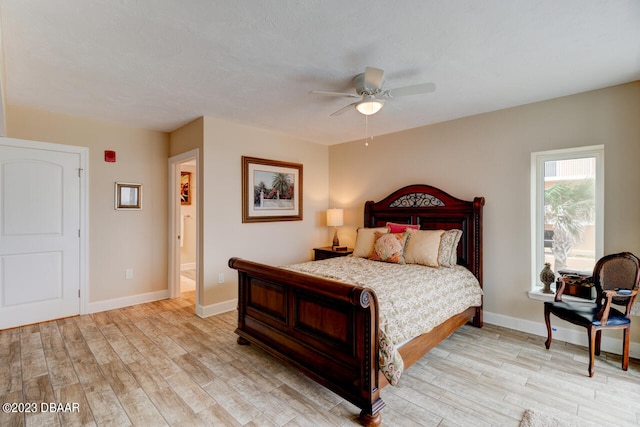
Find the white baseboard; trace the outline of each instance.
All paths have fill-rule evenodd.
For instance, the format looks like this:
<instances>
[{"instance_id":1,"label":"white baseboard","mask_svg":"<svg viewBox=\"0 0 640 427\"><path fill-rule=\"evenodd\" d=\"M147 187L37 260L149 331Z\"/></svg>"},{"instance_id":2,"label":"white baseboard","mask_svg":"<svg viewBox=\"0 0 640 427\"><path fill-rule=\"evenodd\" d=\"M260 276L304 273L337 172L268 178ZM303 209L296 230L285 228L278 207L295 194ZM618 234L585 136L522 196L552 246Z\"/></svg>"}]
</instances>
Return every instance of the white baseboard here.
<instances>
[{"instance_id":1,"label":"white baseboard","mask_svg":"<svg viewBox=\"0 0 640 427\"><path fill-rule=\"evenodd\" d=\"M545 323L541 322L535 322L488 312L484 311L483 316L484 323L495 325L520 331L544 337L547 338L547 331ZM557 326L562 320L556 318L556 323L552 317L553 340L563 341L582 346L588 347L587 335L586 329L576 330ZM607 336L603 334L601 344L601 350L620 355L622 352L622 338L616 338ZM630 357L635 358L640 358L640 343L630 342ZM620 337L622 332L619 332Z\"/></svg>"},{"instance_id":2,"label":"white baseboard","mask_svg":"<svg viewBox=\"0 0 640 427\"><path fill-rule=\"evenodd\" d=\"M199 305L196 306L196 313L198 316L203 318L223 313L237 309L237 299L235 299L226 301L205 306Z\"/></svg>"},{"instance_id":3,"label":"white baseboard","mask_svg":"<svg viewBox=\"0 0 640 427\"><path fill-rule=\"evenodd\" d=\"M88 314L121 308L139 304L162 300L170 298L168 290L163 290L149 293L96 302L88 304ZM237 309L237 299L230 300L205 306L199 305L196 306L196 315L203 318L231 311Z\"/></svg>"},{"instance_id":4,"label":"white baseboard","mask_svg":"<svg viewBox=\"0 0 640 427\"><path fill-rule=\"evenodd\" d=\"M169 294L168 290L164 290L113 299L90 303L88 303L88 314L126 307L129 306L145 303L161 300L169 298Z\"/></svg>"}]
</instances>

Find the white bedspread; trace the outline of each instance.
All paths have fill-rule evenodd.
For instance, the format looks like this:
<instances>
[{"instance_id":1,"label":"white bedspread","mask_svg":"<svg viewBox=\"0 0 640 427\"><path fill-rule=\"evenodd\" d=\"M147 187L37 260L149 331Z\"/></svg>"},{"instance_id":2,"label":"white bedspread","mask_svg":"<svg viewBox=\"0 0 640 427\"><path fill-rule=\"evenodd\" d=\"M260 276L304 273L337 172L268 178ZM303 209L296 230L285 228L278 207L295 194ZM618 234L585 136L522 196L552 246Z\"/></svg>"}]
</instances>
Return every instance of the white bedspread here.
<instances>
[{"instance_id":1,"label":"white bedspread","mask_svg":"<svg viewBox=\"0 0 640 427\"><path fill-rule=\"evenodd\" d=\"M428 332L454 315L466 310L468 307L481 305L482 291L476 278L469 270L461 266L450 268L434 268L413 264L400 265L347 256L292 265L283 268L327 278L351 284L367 287L375 291L378 298L381 339L381 348L380 361L381 369L391 384L396 385L403 370L403 364L396 347L413 338Z\"/></svg>"}]
</instances>

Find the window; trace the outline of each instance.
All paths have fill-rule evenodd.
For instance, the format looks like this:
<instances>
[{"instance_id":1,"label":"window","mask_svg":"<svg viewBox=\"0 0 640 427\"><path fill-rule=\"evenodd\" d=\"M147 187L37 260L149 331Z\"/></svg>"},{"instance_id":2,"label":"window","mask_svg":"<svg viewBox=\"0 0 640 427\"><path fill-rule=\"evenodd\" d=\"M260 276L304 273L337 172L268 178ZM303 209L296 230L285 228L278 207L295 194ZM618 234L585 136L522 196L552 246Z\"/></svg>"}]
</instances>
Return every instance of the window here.
<instances>
[{"instance_id":1,"label":"window","mask_svg":"<svg viewBox=\"0 0 640 427\"><path fill-rule=\"evenodd\" d=\"M592 271L596 261L603 255L604 170L604 146L594 146L532 153L531 159L532 179L532 290L536 290L543 286L538 276L545 262L549 262L554 272L566 270Z\"/></svg>"}]
</instances>

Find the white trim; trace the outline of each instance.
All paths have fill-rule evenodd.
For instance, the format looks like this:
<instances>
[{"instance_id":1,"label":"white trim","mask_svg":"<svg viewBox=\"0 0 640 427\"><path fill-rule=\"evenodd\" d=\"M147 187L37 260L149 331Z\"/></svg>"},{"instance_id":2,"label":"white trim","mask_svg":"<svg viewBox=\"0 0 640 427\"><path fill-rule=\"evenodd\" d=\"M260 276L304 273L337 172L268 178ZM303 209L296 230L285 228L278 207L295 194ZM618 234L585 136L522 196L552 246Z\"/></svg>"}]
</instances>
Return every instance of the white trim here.
<instances>
[{"instance_id":1,"label":"white trim","mask_svg":"<svg viewBox=\"0 0 640 427\"><path fill-rule=\"evenodd\" d=\"M80 166L82 169L80 175L80 261L80 314L88 314L88 304L89 290L88 286L89 280L89 210L89 162L88 157L89 151L88 147L83 147L80 151Z\"/></svg>"},{"instance_id":2,"label":"white trim","mask_svg":"<svg viewBox=\"0 0 640 427\"><path fill-rule=\"evenodd\" d=\"M191 159L196 159L196 179L198 190L201 186L199 181L200 161L199 149L194 149L183 153L173 156L168 159L168 250L168 292L170 298L176 298L180 296L180 243L177 238L180 228L180 204L179 199L180 177L180 171L179 164ZM201 264L200 259L200 248L201 220L199 210L201 201L197 194L195 198L196 206L196 307L199 307L200 296L201 292L201 284L199 280Z\"/></svg>"},{"instance_id":3,"label":"white trim","mask_svg":"<svg viewBox=\"0 0 640 427\"><path fill-rule=\"evenodd\" d=\"M89 303L88 310L88 314L93 313L116 309L167 299L169 295L167 290L158 291L152 292L107 300Z\"/></svg>"},{"instance_id":4,"label":"white trim","mask_svg":"<svg viewBox=\"0 0 640 427\"><path fill-rule=\"evenodd\" d=\"M531 291L541 287L537 275L544 263L544 258L540 258L544 251L543 241L538 239L537 231L544 228L544 216L542 210L537 207L544 205L544 161L592 157L596 158L596 178L595 187L596 209L596 236L595 260L600 259L603 255L604 231L604 145L589 146L536 152L531 153L531 196L530 200L531 234Z\"/></svg>"},{"instance_id":5,"label":"white trim","mask_svg":"<svg viewBox=\"0 0 640 427\"><path fill-rule=\"evenodd\" d=\"M547 294L549 293L544 293L538 289L534 291L528 291L527 293L529 298L531 299L545 301L553 301L555 297L555 293ZM563 294L562 299L563 301L572 302L593 302L596 300L588 300L586 299Z\"/></svg>"},{"instance_id":6,"label":"white trim","mask_svg":"<svg viewBox=\"0 0 640 427\"><path fill-rule=\"evenodd\" d=\"M53 151L56 152L67 152L79 155L81 171L79 181L80 188L79 193L80 200L79 205L80 209L79 216L80 237L79 242L79 289L80 293L79 302L79 314L88 314L89 274L88 275L89 256L89 207L89 163L88 159L89 153L89 148L80 146L53 143L47 142L17 139L4 137L0 137L0 144L14 147Z\"/></svg>"},{"instance_id":7,"label":"white trim","mask_svg":"<svg viewBox=\"0 0 640 427\"><path fill-rule=\"evenodd\" d=\"M211 304L213 305L204 306L196 305L196 313L198 316L203 318L227 312L232 311L237 309L237 298L232 300L224 301L219 303Z\"/></svg>"},{"instance_id":8,"label":"white trim","mask_svg":"<svg viewBox=\"0 0 640 427\"><path fill-rule=\"evenodd\" d=\"M507 328L547 338L547 333L545 322L536 322L488 312L484 310L483 317L484 323ZM575 329L558 326L558 324L569 324L556 318L551 321L553 335L551 347L553 348L554 342L562 341L585 347L588 347L586 328ZM622 351L622 339L612 337L602 334L601 350L620 355ZM631 341L630 346L630 357L635 358L640 358L640 343ZM541 343L541 349L546 350L543 343ZM541 308L541 318L542 316L542 306Z\"/></svg>"}]
</instances>

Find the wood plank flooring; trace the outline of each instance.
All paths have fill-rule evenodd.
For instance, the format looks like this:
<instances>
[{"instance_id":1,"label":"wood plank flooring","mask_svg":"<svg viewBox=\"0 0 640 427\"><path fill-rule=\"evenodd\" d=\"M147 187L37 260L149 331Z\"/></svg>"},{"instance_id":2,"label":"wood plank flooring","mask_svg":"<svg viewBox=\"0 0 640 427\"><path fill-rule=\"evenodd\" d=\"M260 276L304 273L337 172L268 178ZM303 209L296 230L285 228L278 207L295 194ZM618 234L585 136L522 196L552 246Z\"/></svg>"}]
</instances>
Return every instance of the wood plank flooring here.
<instances>
[{"instance_id":1,"label":"wood plank flooring","mask_svg":"<svg viewBox=\"0 0 640 427\"><path fill-rule=\"evenodd\" d=\"M0 331L0 403L35 403L36 413L0 413L0 426L201 426L356 426L358 409L255 347L236 345L236 312L231 312L203 319L193 315L194 295L192 291L179 299L161 301L110 311ZM580 425L638 425L640 421L640 363L633 359L627 372L621 370L619 356L604 354L597 359L595 377L587 377L587 352L585 348L554 341L550 351L544 349L543 338L493 326L487 325L481 329L465 326L430 352L404 374L398 387L388 386L381 391L387 406L382 410L384 426L517 426L525 409L538 409L563 420L576 422ZM50 411L50 402L68 405L69 412Z\"/></svg>"}]
</instances>

